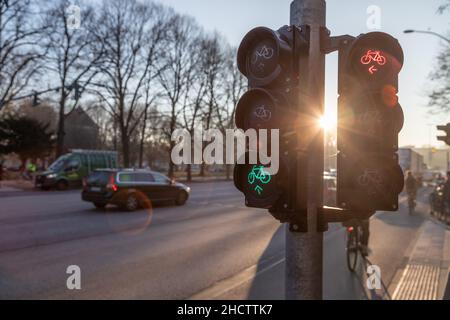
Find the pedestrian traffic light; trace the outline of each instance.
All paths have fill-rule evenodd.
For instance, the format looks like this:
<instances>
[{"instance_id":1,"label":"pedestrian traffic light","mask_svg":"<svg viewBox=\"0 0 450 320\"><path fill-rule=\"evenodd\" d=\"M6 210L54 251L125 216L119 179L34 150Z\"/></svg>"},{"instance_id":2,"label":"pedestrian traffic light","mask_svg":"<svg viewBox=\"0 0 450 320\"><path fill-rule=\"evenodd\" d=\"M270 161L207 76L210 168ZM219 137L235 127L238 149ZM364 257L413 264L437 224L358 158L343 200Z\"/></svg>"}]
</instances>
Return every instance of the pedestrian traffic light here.
<instances>
[{"instance_id":1,"label":"pedestrian traffic light","mask_svg":"<svg viewBox=\"0 0 450 320\"><path fill-rule=\"evenodd\" d=\"M398 149L398 135L403 126L404 118L403 111L398 101L398 76L403 64L403 52L397 40L388 34L379 32L365 34L346 42L339 51L338 151L338 203L342 208L358 211L398 211L398 196L403 188L404 180L397 153Z\"/></svg>"},{"instance_id":2,"label":"pedestrian traffic light","mask_svg":"<svg viewBox=\"0 0 450 320\"><path fill-rule=\"evenodd\" d=\"M289 211L293 206L297 184L296 131L298 127L300 97L298 88L299 78L299 60L308 53L308 27L286 26L276 31L263 27L255 28L246 35L239 48L237 57L239 70L248 79L249 91L244 94L237 105L235 120L237 127L245 132L252 129L256 130L258 142L257 147L261 142L261 130L267 130L267 140L271 141L271 130L278 129L280 138L280 152L279 158L280 168L276 174L269 174L267 167L259 160L256 150L252 150L247 142L247 151L245 163L235 165L234 178L235 185L246 196L246 205L250 207L269 209L273 212ZM257 159L256 163L249 163L252 155ZM286 218L282 216L276 216L285 223ZM267 150L272 149L268 146Z\"/></svg>"},{"instance_id":3,"label":"pedestrian traffic light","mask_svg":"<svg viewBox=\"0 0 450 320\"><path fill-rule=\"evenodd\" d=\"M446 135L447 136L438 136L437 139L444 142L448 145L450 145L450 122L449 124L440 126L437 126L437 129L440 131L444 131Z\"/></svg>"}]
</instances>

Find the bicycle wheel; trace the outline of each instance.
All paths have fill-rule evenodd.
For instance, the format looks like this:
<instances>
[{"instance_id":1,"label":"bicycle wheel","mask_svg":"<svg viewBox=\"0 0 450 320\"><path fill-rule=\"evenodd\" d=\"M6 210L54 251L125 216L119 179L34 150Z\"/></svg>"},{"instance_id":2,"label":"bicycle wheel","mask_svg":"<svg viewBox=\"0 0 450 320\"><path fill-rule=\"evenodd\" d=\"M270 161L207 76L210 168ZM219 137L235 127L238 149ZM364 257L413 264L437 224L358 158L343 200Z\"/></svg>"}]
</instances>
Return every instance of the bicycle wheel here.
<instances>
[{"instance_id":1,"label":"bicycle wheel","mask_svg":"<svg viewBox=\"0 0 450 320\"><path fill-rule=\"evenodd\" d=\"M366 55L361 58L361 63L365 65L370 64L371 60L372 62L372 57L370 55Z\"/></svg>"},{"instance_id":2,"label":"bicycle wheel","mask_svg":"<svg viewBox=\"0 0 450 320\"><path fill-rule=\"evenodd\" d=\"M248 182L249 184L253 184L255 182L256 176L254 173L250 173L248 176Z\"/></svg>"},{"instance_id":3,"label":"bicycle wheel","mask_svg":"<svg viewBox=\"0 0 450 320\"><path fill-rule=\"evenodd\" d=\"M380 55L378 59L377 58L377 62L380 66L384 66L387 62L387 59L383 56Z\"/></svg>"},{"instance_id":4,"label":"bicycle wheel","mask_svg":"<svg viewBox=\"0 0 450 320\"><path fill-rule=\"evenodd\" d=\"M414 200L413 199L409 199L408 202L409 213L411 216L414 212L415 206Z\"/></svg>"},{"instance_id":5,"label":"bicycle wheel","mask_svg":"<svg viewBox=\"0 0 450 320\"><path fill-rule=\"evenodd\" d=\"M353 228L353 230L352 231L348 231L347 236L347 263L348 267L351 272L355 272L358 260L358 233L357 228Z\"/></svg>"},{"instance_id":6,"label":"bicycle wheel","mask_svg":"<svg viewBox=\"0 0 450 320\"><path fill-rule=\"evenodd\" d=\"M270 174L263 172L261 172L260 179L261 182L265 184L267 184L271 181L271 177Z\"/></svg>"}]
</instances>

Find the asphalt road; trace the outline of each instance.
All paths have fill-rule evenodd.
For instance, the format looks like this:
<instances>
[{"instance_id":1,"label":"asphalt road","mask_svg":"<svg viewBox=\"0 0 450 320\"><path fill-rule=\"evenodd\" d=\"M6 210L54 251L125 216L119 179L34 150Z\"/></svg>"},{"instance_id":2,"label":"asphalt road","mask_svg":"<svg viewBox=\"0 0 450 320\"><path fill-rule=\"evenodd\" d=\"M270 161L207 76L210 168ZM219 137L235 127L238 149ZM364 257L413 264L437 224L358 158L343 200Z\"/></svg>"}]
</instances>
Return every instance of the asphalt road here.
<instances>
[{"instance_id":1,"label":"asphalt road","mask_svg":"<svg viewBox=\"0 0 450 320\"><path fill-rule=\"evenodd\" d=\"M283 280L278 275L284 253L284 228L263 210L249 209L243 206L244 199L231 183L221 182L192 184L192 196L186 206L159 205L150 210L145 210L134 213L122 212L115 208L99 211L95 210L91 204L82 202L78 191L42 193L11 194L0 198L0 299L185 299L210 293L209 298L269 298L282 299ZM420 216L410 217L404 212L397 214L380 213L375 217L372 230L372 259L383 267L385 281L389 282L398 266L402 264L406 252L423 220ZM330 299L355 299L366 298L357 279L346 270L345 259L345 230L339 225L333 225L325 235L324 271L324 296ZM73 264L81 268L81 290L69 290L65 284L69 276L65 271Z\"/></svg>"}]
</instances>

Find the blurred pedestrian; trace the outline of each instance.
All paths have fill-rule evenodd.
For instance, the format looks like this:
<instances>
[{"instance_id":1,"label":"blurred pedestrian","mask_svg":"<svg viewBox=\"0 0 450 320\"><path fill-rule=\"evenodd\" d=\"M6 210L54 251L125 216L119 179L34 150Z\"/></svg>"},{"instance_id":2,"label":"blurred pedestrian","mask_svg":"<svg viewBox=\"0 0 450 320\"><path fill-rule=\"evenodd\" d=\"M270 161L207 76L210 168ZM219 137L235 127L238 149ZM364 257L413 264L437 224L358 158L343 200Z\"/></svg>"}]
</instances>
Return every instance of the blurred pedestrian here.
<instances>
[{"instance_id":1,"label":"blurred pedestrian","mask_svg":"<svg viewBox=\"0 0 450 320\"><path fill-rule=\"evenodd\" d=\"M414 200L416 199L418 186L418 182L414 177L411 171L410 170L407 174L407 177L405 182L405 186L408 197L412 198Z\"/></svg>"},{"instance_id":2,"label":"blurred pedestrian","mask_svg":"<svg viewBox=\"0 0 450 320\"><path fill-rule=\"evenodd\" d=\"M37 170L37 166L32 162L29 162L24 173L23 172L23 177L27 180L33 180L35 174Z\"/></svg>"}]
</instances>

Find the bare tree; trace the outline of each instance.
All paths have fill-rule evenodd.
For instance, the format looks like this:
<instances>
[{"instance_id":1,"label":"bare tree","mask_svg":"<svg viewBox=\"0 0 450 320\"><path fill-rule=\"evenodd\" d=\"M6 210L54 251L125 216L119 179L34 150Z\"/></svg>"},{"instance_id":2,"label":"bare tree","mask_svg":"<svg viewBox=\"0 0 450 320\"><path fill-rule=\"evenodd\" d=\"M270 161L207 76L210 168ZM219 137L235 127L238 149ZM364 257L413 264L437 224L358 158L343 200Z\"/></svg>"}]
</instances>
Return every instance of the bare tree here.
<instances>
[{"instance_id":1,"label":"bare tree","mask_svg":"<svg viewBox=\"0 0 450 320\"><path fill-rule=\"evenodd\" d=\"M224 135L227 129L235 129L235 119L236 107L240 98L244 93L247 88L247 81L237 68L236 54L238 50L235 48L226 48L226 58L224 70L225 74L224 88L225 92L225 99L224 103L218 105L217 111L218 127ZM231 165L226 165L226 179L231 179Z\"/></svg>"},{"instance_id":2,"label":"bare tree","mask_svg":"<svg viewBox=\"0 0 450 320\"><path fill-rule=\"evenodd\" d=\"M434 84L434 89L430 92L429 97L429 105L432 109L432 112L450 112L450 46L447 46L439 55L437 61L437 67L433 72L430 77Z\"/></svg>"},{"instance_id":3,"label":"bare tree","mask_svg":"<svg viewBox=\"0 0 450 320\"><path fill-rule=\"evenodd\" d=\"M102 64L99 68L99 78L96 93L105 103L106 109L119 129L124 166L130 166L130 138L134 133L148 109L139 107L148 89L148 80L153 79L159 74L163 65L158 61L164 57L164 47L169 19L172 13L163 7L149 2L136 1L104 0L102 7L101 24L97 28L104 44L106 52Z\"/></svg>"},{"instance_id":4,"label":"bare tree","mask_svg":"<svg viewBox=\"0 0 450 320\"><path fill-rule=\"evenodd\" d=\"M164 63L166 67L159 75L159 82L162 88L162 94L169 107L167 122L167 126L164 131L166 138L169 142L168 147L169 168L168 173L169 177L173 177L174 171L174 165L170 159L171 153L176 143L171 140L171 134L176 130L179 125L178 118L183 110L183 100L187 92L190 88L190 82L192 79L192 75L195 70L199 52L199 42L198 40L201 35L201 30L192 18L186 16L174 15L171 20L168 36L169 41L165 51L166 51Z\"/></svg>"},{"instance_id":5,"label":"bare tree","mask_svg":"<svg viewBox=\"0 0 450 320\"><path fill-rule=\"evenodd\" d=\"M440 7L439 5L438 12L439 13L443 13L450 8L450 0L446 0Z\"/></svg>"},{"instance_id":6,"label":"bare tree","mask_svg":"<svg viewBox=\"0 0 450 320\"><path fill-rule=\"evenodd\" d=\"M35 75L36 77L41 65L38 63L45 54L45 49L42 50L34 45L37 41L43 29L35 25L35 19L32 19L34 2L30 0L11 0L7 1L0 1L0 109L7 104L28 86Z\"/></svg>"},{"instance_id":7,"label":"bare tree","mask_svg":"<svg viewBox=\"0 0 450 320\"><path fill-rule=\"evenodd\" d=\"M203 116L203 121L204 129L207 130L211 129L214 124L215 111L218 110L220 102L223 96L226 73L224 71L226 58L223 44L226 42L216 33L204 40L202 48L205 56L203 67L206 79L206 105ZM205 176L205 164L202 162L200 170L200 176Z\"/></svg>"},{"instance_id":8,"label":"bare tree","mask_svg":"<svg viewBox=\"0 0 450 320\"><path fill-rule=\"evenodd\" d=\"M95 9L86 3L79 3L77 7L73 7L72 2L68 0L56 0L48 9L44 18L43 24L48 26L43 40L44 46L48 47L49 51L45 58L46 65L46 69L49 70L51 75L54 74L59 91L58 103L59 109L59 116L57 132L56 155L59 156L64 152L64 145L65 127L64 123L66 114L74 110L78 105L82 92L86 86L88 86L95 74L94 67L99 63L103 53L102 43L93 31L99 23L98 19L95 14ZM66 110L69 98L72 93L74 101L70 110ZM76 8L80 8L79 17L73 16L74 14L70 9L71 7Z\"/></svg>"},{"instance_id":9,"label":"bare tree","mask_svg":"<svg viewBox=\"0 0 450 320\"><path fill-rule=\"evenodd\" d=\"M440 113L444 112L446 113L450 111L450 45L446 44L437 58L437 62L435 70L431 73L430 78L433 82L434 86L433 90L429 94L429 107L431 107L431 113ZM438 8L438 13L443 14L450 8L450 0L448 0Z\"/></svg>"},{"instance_id":10,"label":"bare tree","mask_svg":"<svg viewBox=\"0 0 450 320\"><path fill-rule=\"evenodd\" d=\"M205 103L204 102L207 92L207 78L203 69L206 61L203 47L204 39L199 38L199 54L195 55L197 58L193 72L188 74L187 85L182 109L183 111L183 122L182 126L190 133L191 141L191 155L193 151L193 138L195 134L195 130L198 125L201 124L201 117L203 113ZM187 163L186 169L187 181L192 181L192 165Z\"/></svg>"},{"instance_id":11,"label":"bare tree","mask_svg":"<svg viewBox=\"0 0 450 320\"><path fill-rule=\"evenodd\" d=\"M158 98L158 94L155 94L152 90L152 77L149 77L145 88L145 98L143 102L142 108L144 113L141 122L140 134L139 143L139 167L142 168L144 159L144 148L148 133L148 128L149 122L153 125L159 121L159 114L154 104Z\"/></svg>"}]
</instances>

